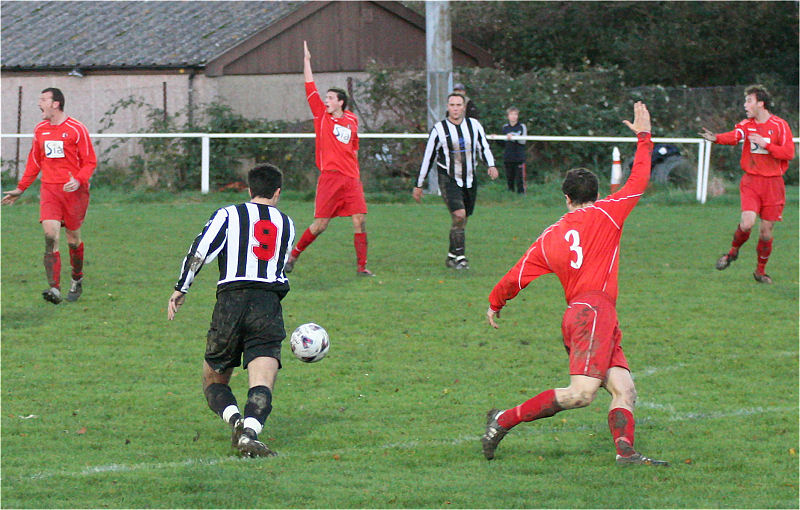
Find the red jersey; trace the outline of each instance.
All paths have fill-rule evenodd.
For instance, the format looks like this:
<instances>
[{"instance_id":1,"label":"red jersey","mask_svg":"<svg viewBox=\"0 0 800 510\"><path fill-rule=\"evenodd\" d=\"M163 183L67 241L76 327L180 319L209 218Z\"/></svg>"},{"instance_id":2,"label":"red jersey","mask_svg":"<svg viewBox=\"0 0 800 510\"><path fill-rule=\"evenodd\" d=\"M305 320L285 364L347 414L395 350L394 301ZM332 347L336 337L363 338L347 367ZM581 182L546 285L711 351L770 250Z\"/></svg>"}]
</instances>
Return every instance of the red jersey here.
<instances>
[{"instance_id":1,"label":"red jersey","mask_svg":"<svg viewBox=\"0 0 800 510\"><path fill-rule=\"evenodd\" d=\"M652 143L650 133L639 133L637 149L631 175L624 186L613 194L588 206L569 212L544 231L511 270L496 284L489 297L490 306L495 311L500 311L505 304L535 279L547 273L556 273L563 287L567 304L581 294L591 291L603 291L616 303L618 288L619 245L624 221L637 203L648 185L650 177Z\"/></svg>"},{"instance_id":2,"label":"red jersey","mask_svg":"<svg viewBox=\"0 0 800 510\"><path fill-rule=\"evenodd\" d=\"M717 134L715 142L719 144L733 145L744 141L740 163L742 169L745 173L767 177L782 176L788 168L788 162L794 158L795 149L790 128L787 122L775 115L771 115L765 123L757 123L755 119L746 119L736 124L733 131ZM748 133L758 133L768 141L767 145L763 148L748 140Z\"/></svg>"},{"instance_id":3,"label":"red jersey","mask_svg":"<svg viewBox=\"0 0 800 510\"><path fill-rule=\"evenodd\" d=\"M360 174L357 156L357 151L359 147L358 134L358 119L351 111L345 110L342 117L336 118L327 112L325 105L318 92L314 82L306 82L305 85L308 102L314 118L316 141L316 163L320 171L338 171L349 177L359 178Z\"/></svg>"},{"instance_id":4,"label":"red jersey","mask_svg":"<svg viewBox=\"0 0 800 510\"><path fill-rule=\"evenodd\" d=\"M21 191L27 189L35 180L40 171L42 183L65 184L70 180L70 176L74 177L84 186L88 186L89 180L95 170L97 162L92 143L87 129L82 123L68 116L65 121L57 125L53 125L46 121L41 122L35 127L33 143L29 154L25 171L17 186Z\"/></svg>"}]
</instances>

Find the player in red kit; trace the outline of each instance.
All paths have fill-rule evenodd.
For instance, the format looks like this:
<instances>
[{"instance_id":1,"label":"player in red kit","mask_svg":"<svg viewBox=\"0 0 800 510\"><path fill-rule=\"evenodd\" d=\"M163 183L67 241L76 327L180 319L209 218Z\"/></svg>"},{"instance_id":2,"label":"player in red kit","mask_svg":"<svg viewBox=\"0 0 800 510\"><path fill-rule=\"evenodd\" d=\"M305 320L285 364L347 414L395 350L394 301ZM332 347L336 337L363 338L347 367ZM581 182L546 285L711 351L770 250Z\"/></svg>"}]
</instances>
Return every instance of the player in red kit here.
<instances>
[{"instance_id":1,"label":"player in red kit","mask_svg":"<svg viewBox=\"0 0 800 510\"><path fill-rule=\"evenodd\" d=\"M765 273L765 268L772 250L773 231L774 223L781 220L785 199L785 188L783 176L788 167L788 162L794 158L795 149L790 128L786 121L770 113L770 97L764 86L754 85L746 89L744 107L747 118L736 125L733 131L715 134L704 128L700 135L708 141L725 145L734 145L743 142L740 164L744 173L740 182L741 217L729 251L717 260L716 269L723 270L738 258L739 249L749 238L757 217L761 218L757 248L757 267L753 274L756 281L767 284L773 283L771 277Z\"/></svg>"},{"instance_id":2,"label":"player in red kit","mask_svg":"<svg viewBox=\"0 0 800 510\"><path fill-rule=\"evenodd\" d=\"M570 382L568 387L548 390L517 406L504 411L493 409L488 412L486 429L482 441L484 456L491 461L499 443L511 428L522 422L550 417L563 410L590 405L601 385L612 395L608 421L616 449L617 464L669 465L665 462L646 457L634 449L634 409L636 390L620 343L621 337L616 311L619 246L624 222L647 187L650 176L652 143L650 132L650 115L645 105L638 101L634 106L634 121L624 123L637 134L638 144L631 175L623 188L602 200L598 200L598 179L591 171L581 168L568 171L562 186L569 212L543 232L512 269L496 284L489 297L488 321L495 329L502 308L524 288L538 277L548 273L556 273L563 287L568 305L562 320L563 341L569 356Z\"/></svg>"},{"instance_id":3,"label":"player in red kit","mask_svg":"<svg viewBox=\"0 0 800 510\"><path fill-rule=\"evenodd\" d=\"M299 255L326 229L332 217L351 216L354 229L354 244L357 262L357 274L363 276L375 276L367 267L367 235L365 225L367 210L358 162L358 118L350 111L345 109L347 105L347 95L344 90L333 88L327 91L324 101L320 96L314 82L311 66L311 55L304 40L304 74L307 99L314 118L316 163L320 171L316 191L314 221L303 233L290 255L284 270L287 274L292 271Z\"/></svg>"},{"instance_id":4,"label":"player in red kit","mask_svg":"<svg viewBox=\"0 0 800 510\"><path fill-rule=\"evenodd\" d=\"M67 297L67 301L76 301L82 292L84 249L80 231L89 203L89 180L96 167L96 156L86 127L78 121L66 115L63 110L65 101L62 92L56 88L48 88L42 91L38 103L44 121L35 126L34 137L25 172L15 189L4 193L2 204L12 205L34 181L41 171L40 220L44 231L45 241L44 264L49 288L43 292L44 299L55 304L61 303L60 280L61 263L59 248L60 227L65 227L72 270L72 280Z\"/></svg>"}]
</instances>

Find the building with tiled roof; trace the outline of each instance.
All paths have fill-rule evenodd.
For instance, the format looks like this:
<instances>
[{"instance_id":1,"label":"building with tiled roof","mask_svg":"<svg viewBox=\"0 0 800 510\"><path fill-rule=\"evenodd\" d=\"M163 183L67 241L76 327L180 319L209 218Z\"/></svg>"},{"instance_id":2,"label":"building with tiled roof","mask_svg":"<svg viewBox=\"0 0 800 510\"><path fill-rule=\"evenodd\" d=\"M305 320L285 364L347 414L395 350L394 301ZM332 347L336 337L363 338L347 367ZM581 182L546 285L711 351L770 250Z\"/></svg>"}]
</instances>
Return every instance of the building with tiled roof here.
<instances>
[{"instance_id":1,"label":"building with tiled roof","mask_svg":"<svg viewBox=\"0 0 800 510\"><path fill-rule=\"evenodd\" d=\"M291 120L310 119L302 82L302 43L307 40L312 53L314 72L319 88L342 87L364 77L368 62L419 69L425 69L425 19L398 2L364 1L25 1L3 0L0 4L2 51L0 62L3 133L30 132L40 118L36 102L41 89L53 86L65 91L66 112L85 123L91 132L99 131L103 116L122 98L136 97L171 114L192 111L198 104L219 101L248 117ZM490 54L458 36L453 36L453 59L456 66L491 66ZM144 118L130 110L116 113L112 132L131 132L144 128ZM16 152L15 140L3 139L3 159ZM22 160L28 151L25 139L20 148Z\"/></svg>"}]
</instances>

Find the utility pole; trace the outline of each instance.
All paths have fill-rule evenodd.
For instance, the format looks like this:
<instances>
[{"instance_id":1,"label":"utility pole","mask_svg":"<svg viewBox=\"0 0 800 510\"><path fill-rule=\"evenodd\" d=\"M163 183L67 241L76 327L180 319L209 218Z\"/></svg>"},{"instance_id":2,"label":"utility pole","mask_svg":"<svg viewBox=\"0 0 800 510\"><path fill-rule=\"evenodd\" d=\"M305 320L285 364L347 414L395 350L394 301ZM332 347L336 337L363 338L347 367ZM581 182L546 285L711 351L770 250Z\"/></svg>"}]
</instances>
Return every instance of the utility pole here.
<instances>
[{"instance_id":1,"label":"utility pole","mask_svg":"<svg viewBox=\"0 0 800 510\"><path fill-rule=\"evenodd\" d=\"M433 128L434 124L444 118L447 110L447 96L451 92L453 83L452 78L453 61L452 56L452 38L449 5L449 0L438 0L425 2L426 14L426 46L427 68L427 122L429 131ZM438 181L436 174L429 174L428 181L428 192L434 194L439 194Z\"/></svg>"}]
</instances>

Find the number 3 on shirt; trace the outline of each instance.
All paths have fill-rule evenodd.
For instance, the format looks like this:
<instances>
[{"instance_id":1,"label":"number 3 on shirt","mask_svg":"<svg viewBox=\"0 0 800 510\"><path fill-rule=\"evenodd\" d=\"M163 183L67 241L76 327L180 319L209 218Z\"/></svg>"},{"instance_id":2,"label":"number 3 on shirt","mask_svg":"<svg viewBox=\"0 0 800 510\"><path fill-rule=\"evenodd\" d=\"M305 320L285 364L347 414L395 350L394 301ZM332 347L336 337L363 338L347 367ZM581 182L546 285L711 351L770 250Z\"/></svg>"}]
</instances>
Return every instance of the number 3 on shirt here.
<instances>
[{"instance_id":1,"label":"number 3 on shirt","mask_svg":"<svg viewBox=\"0 0 800 510\"><path fill-rule=\"evenodd\" d=\"M254 229L253 236L260 244L253 247L253 252L259 260L269 261L274 256L276 248L277 228L270 220L260 220L254 224Z\"/></svg>"},{"instance_id":2,"label":"number 3 on shirt","mask_svg":"<svg viewBox=\"0 0 800 510\"><path fill-rule=\"evenodd\" d=\"M572 243L569 249L575 252L576 256L576 260L570 262L570 266L573 268L578 269L581 267L583 260L583 253L582 248L580 245L580 239L579 232L573 229L568 231L565 235L565 240Z\"/></svg>"}]
</instances>

